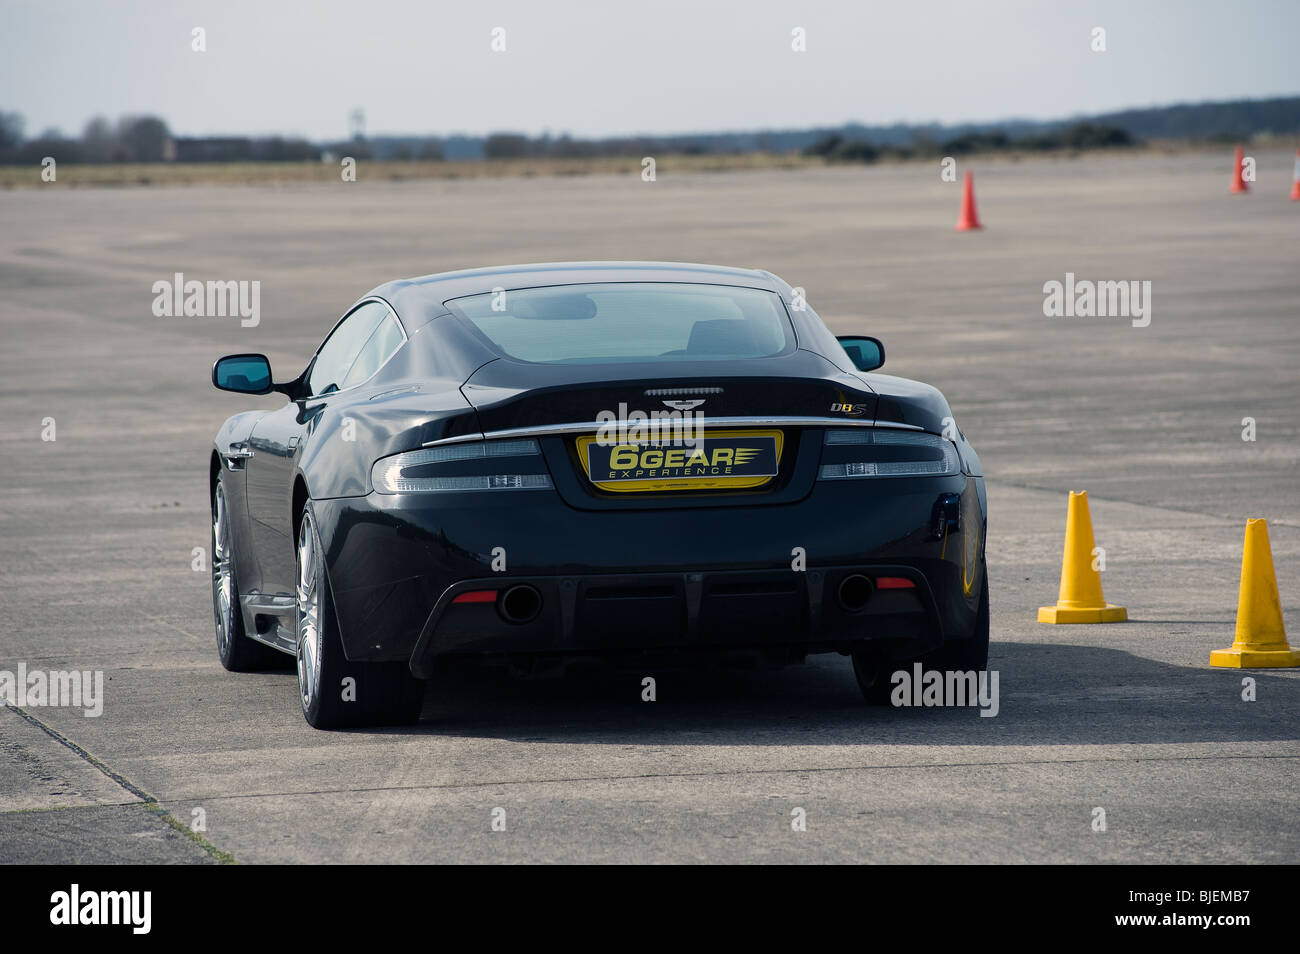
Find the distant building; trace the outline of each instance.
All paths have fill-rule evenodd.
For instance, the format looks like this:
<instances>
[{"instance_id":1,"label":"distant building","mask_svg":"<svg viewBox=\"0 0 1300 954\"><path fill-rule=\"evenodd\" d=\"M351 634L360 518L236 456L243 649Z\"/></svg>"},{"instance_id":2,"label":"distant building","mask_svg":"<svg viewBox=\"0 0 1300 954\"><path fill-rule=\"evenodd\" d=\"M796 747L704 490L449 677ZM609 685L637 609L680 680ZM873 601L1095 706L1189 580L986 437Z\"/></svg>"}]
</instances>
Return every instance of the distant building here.
<instances>
[{"instance_id":1,"label":"distant building","mask_svg":"<svg viewBox=\"0 0 1300 954\"><path fill-rule=\"evenodd\" d=\"M174 140L174 161L183 162L224 162L248 160L253 158L253 141L246 137L223 137L219 138L178 138Z\"/></svg>"}]
</instances>

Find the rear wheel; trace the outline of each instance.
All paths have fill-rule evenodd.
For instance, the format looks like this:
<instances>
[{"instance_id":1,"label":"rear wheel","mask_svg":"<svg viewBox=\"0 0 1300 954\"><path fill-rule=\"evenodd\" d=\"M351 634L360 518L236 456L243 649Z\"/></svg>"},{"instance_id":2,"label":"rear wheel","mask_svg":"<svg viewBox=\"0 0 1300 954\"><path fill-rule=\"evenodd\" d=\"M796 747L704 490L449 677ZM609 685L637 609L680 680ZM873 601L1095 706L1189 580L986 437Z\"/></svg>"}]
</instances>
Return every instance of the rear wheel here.
<instances>
[{"instance_id":1,"label":"rear wheel","mask_svg":"<svg viewBox=\"0 0 1300 954\"><path fill-rule=\"evenodd\" d=\"M890 660L877 650L868 647L852 653L855 676L865 700L872 705L889 705L893 687L892 674L899 670L911 671L915 663L920 662L925 670L950 671L981 671L987 668L990 634L989 592L986 569L981 579L981 595L974 627L968 638L945 641L941 647L917 658L900 660Z\"/></svg>"},{"instance_id":2,"label":"rear wheel","mask_svg":"<svg viewBox=\"0 0 1300 954\"><path fill-rule=\"evenodd\" d=\"M946 641L943 646L932 654L932 658L925 659L927 667L949 671L981 671L987 668L990 638L990 623L988 579L986 570L981 581L982 591L975 626L970 636L966 639Z\"/></svg>"},{"instance_id":3,"label":"rear wheel","mask_svg":"<svg viewBox=\"0 0 1300 954\"><path fill-rule=\"evenodd\" d=\"M313 510L309 500L302 515L297 542L297 668L300 700L304 716L313 727L324 729L415 722L419 717L423 699L424 682L413 677L405 663L349 662L344 655Z\"/></svg>"},{"instance_id":4,"label":"rear wheel","mask_svg":"<svg viewBox=\"0 0 1300 954\"><path fill-rule=\"evenodd\" d=\"M888 705L891 687L890 681L891 675L895 668L906 665L905 663L891 663L881 652L868 648L853 651L852 658L854 672L859 688L865 700L869 705L878 706Z\"/></svg>"},{"instance_id":5,"label":"rear wheel","mask_svg":"<svg viewBox=\"0 0 1300 954\"><path fill-rule=\"evenodd\" d=\"M212 501L211 565L215 631L219 658L224 668L234 672L245 672L276 668L285 662L283 654L248 637L245 630L235 566L230 520L223 483L219 475Z\"/></svg>"}]
</instances>

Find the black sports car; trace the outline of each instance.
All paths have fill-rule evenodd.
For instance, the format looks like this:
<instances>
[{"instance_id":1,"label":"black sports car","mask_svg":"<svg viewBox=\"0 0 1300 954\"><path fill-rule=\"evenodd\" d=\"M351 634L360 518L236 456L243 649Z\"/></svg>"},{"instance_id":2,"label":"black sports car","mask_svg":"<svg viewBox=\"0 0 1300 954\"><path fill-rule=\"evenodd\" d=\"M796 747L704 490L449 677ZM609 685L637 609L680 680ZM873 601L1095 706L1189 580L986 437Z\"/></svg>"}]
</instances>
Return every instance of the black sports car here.
<instances>
[{"instance_id":1,"label":"black sports car","mask_svg":"<svg viewBox=\"0 0 1300 954\"><path fill-rule=\"evenodd\" d=\"M348 309L298 377L275 384L266 357L247 353L218 359L211 375L216 387L251 394L284 393L289 401L276 410L238 413L220 427L211 458L214 604L219 658L230 671L260 668L281 652L296 655L302 708L310 724L323 728L418 719L425 677L452 657L485 656L533 669L593 656L662 660L720 654L797 661L816 651L849 654L867 700L887 699L889 672L918 660L934 669L980 670L986 666L989 622L984 550L987 503L979 460L935 387L879 374L884 348L874 337L834 337L794 288L767 271L664 263L578 263L458 271L383 284Z\"/></svg>"}]
</instances>

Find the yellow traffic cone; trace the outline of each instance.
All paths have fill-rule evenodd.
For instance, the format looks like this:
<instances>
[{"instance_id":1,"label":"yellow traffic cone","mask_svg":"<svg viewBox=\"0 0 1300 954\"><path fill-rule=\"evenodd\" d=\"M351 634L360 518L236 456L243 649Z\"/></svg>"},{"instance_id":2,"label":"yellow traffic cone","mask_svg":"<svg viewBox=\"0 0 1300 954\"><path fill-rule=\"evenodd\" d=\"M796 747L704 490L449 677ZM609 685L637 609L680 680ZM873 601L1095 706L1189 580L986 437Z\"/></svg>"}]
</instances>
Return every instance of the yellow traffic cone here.
<instances>
[{"instance_id":1,"label":"yellow traffic cone","mask_svg":"<svg viewBox=\"0 0 1300 954\"><path fill-rule=\"evenodd\" d=\"M1125 621L1127 616L1125 607L1106 603L1103 596L1100 573L1093 565L1094 538L1087 501L1086 491L1075 492L1070 491L1061 578L1057 605L1039 607L1038 618L1039 623L1097 623Z\"/></svg>"},{"instance_id":2,"label":"yellow traffic cone","mask_svg":"<svg viewBox=\"0 0 1300 954\"><path fill-rule=\"evenodd\" d=\"M1210 666L1233 668L1281 668L1300 667L1300 651L1290 649L1286 639L1282 613L1269 541L1266 520L1258 517L1247 520L1245 533L1234 642L1230 648L1211 652Z\"/></svg>"}]
</instances>

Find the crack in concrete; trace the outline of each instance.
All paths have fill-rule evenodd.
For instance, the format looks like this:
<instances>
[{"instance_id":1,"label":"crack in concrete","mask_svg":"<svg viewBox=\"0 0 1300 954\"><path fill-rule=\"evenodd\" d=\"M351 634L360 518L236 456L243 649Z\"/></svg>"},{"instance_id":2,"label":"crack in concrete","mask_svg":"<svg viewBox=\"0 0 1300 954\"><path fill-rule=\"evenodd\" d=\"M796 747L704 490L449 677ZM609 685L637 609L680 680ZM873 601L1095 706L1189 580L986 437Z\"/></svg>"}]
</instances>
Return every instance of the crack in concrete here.
<instances>
[{"instance_id":1,"label":"crack in concrete","mask_svg":"<svg viewBox=\"0 0 1300 954\"><path fill-rule=\"evenodd\" d=\"M122 774L117 772L70 739L17 706L6 703L4 707L40 730L84 760L138 800L137 802L124 804L141 804L166 824L187 837L214 858L223 863L235 863L233 856L219 849L209 841L190 829L164 809L157 798L132 782Z\"/></svg>"},{"instance_id":2,"label":"crack in concrete","mask_svg":"<svg viewBox=\"0 0 1300 954\"><path fill-rule=\"evenodd\" d=\"M1011 761L908 763L893 765L831 766L805 768L780 768L706 772L650 773L627 775L504 780L440 784L321 789L251 793L178 796L171 800L181 802L200 802L292 796L435 790L477 789L487 787L630 781L656 779L720 778L770 775L912 769L944 769L1013 767L1049 765L1080 765L1135 762L1208 762L1254 760L1300 760L1300 754L1241 754L1237 755L1199 755L1142 757L1125 756L1088 759L1051 759Z\"/></svg>"}]
</instances>

